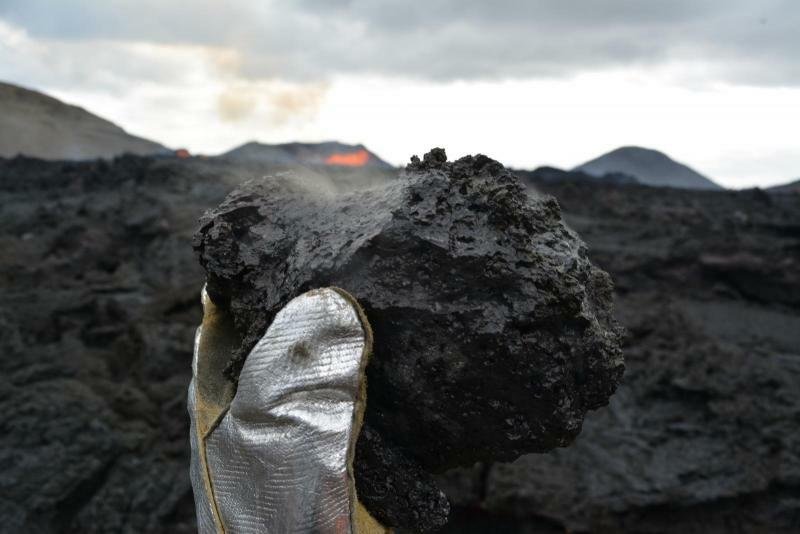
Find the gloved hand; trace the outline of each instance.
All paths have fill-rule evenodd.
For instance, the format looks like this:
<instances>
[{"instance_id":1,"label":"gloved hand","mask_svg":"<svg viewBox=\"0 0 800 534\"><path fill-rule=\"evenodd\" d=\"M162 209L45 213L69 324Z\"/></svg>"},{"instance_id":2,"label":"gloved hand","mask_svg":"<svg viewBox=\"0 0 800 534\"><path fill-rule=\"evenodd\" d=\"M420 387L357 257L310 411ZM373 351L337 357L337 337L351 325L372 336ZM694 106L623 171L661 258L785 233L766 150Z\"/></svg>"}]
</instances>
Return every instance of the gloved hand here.
<instances>
[{"instance_id":1,"label":"gloved hand","mask_svg":"<svg viewBox=\"0 0 800 534\"><path fill-rule=\"evenodd\" d=\"M354 298L342 290L327 288L310 291L290 301L276 316L269 328L247 357L236 388L222 373L238 340L230 316L214 304L203 289L204 319L196 334L192 377L188 400L191 423L191 475L200 534L293 533L369 534L390 532L369 515L356 498L352 462L366 402L365 369L373 338L366 317Z\"/></svg>"}]
</instances>

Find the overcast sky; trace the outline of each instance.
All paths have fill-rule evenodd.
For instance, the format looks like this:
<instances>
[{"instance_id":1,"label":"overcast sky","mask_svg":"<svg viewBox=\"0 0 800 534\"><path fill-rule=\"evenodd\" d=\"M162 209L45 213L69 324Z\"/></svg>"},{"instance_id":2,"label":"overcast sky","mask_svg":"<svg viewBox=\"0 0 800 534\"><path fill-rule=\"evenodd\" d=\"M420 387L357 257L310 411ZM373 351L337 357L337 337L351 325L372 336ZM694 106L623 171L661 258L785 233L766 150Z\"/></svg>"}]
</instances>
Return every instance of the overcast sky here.
<instances>
[{"instance_id":1,"label":"overcast sky","mask_svg":"<svg viewBox=\"0 0 800 534\"><path fill-rule=\"evenodd\" d=\"M546 164L570 168L617 146L634 144L659 149L729 187L764 186L800 178L800 2L796 0L526 0L430 0L414 3L407 0L130 0L0 0L0 79L35 88L84 107L138 134L177 147L213 154L253 139L266 142L335 140L363 143L394 164L434 146L444 146L451 157L480 151L518 168Z\"/></svg>"}]
</instances>

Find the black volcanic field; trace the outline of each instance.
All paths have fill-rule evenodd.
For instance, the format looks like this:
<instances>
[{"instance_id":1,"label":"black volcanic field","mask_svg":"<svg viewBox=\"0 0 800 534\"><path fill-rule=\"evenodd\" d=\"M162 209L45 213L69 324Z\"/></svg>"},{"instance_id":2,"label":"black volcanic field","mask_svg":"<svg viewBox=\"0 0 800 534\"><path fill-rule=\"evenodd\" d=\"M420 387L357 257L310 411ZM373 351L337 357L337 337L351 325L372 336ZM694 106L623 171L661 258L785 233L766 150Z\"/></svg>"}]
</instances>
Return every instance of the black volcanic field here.
<instances>
[{"instance_id":1,"label":"black volcanic field","mask_svg":"<svg viewBox=\"0 0 800 534\"><path fill-rule=\"evenodd\" d=\"M644 186L629 180L590 179L585 174L544 170L517 173L532 193L554 195L569 225L588 243L590 260L610 273L615 283L616 316L626 329L624 380L608 406L589 414L575 445L544 455L526 455L511 463L483 464L446 473L439 478L453 506L447 532L642 532L657 533L800 532L800 195L790 192L687 190ZM194 331L200 320L199 292L205 276L192 250L192 236L204 211L215 206L243 179L267 173L268 168L238 165L218 159L122 156L112 161L62 162L24 158L0 159L0 353L0 531L34 533L195 533L194 507L189 480L186 399ZM354 171L321 169L313 175L326 183L348 187L396 178L393 170Z\"/></svg>"}]
</instances>

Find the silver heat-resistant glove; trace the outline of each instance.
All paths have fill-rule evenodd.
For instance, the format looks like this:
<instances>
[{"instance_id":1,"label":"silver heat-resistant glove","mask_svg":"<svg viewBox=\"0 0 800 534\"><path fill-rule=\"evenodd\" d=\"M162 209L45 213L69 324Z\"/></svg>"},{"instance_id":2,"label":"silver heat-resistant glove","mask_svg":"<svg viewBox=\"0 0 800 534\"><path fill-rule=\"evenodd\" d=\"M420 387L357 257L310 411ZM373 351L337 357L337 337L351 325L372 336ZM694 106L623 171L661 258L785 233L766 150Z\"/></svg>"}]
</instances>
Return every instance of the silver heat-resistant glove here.
<instances>
[{"instance_id":1,"label":"silver heat-resistant glove","mask_svg":"<svg viewBox=\"0 0 800 534\"><path fill-rule=\"evenodd\" d=\"M327 288L310 291L290 301L276 316L272 324L247 357L236 388L222 373L238 341L230 316L214 304L203 289L204 319L196 334L192 378L188 399L191 422L191 475L200 534L283 533L361 534L388 531L370 516L356 498L352 461L366 401L364 372L372 344L370 326L355 299L340 289Z\"/></svg>"}]
</instances>

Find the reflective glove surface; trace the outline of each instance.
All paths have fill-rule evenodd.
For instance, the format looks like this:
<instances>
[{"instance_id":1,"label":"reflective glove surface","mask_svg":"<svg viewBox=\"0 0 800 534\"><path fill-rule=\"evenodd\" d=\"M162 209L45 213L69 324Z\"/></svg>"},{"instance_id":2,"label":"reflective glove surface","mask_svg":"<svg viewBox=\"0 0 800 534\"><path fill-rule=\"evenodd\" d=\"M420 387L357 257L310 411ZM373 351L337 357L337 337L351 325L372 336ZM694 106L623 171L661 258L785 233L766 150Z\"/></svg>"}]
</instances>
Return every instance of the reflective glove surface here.
<instances>
[{"instance_id":1,"label":"reflective glove surface","mask_svg":"<svg viewBox=\"0 0 800 534\"><path fill-rule=\"evenodd\" d=\"M327 288L310 291L290 301L276 316L269 328L247 357L236 388L222 373L238 340L230 316L214 304L203 289L204 319L196 335L188 402L191 421L191 475L198 520L198 531L202 534L277 533L368 534L389 532L370 516L356 498L352 466L354 451L366 402L364 372L372 344L370 327L356 300L342 290Z\"/></svg>"}]
</instances>

